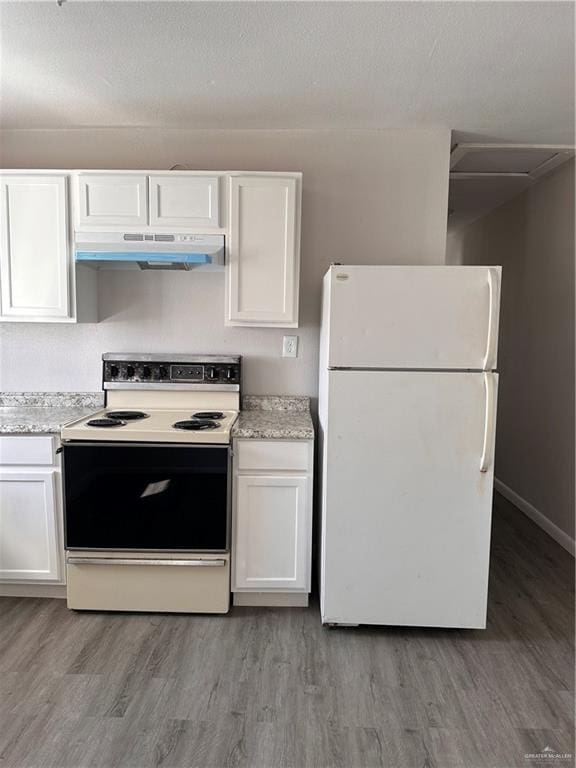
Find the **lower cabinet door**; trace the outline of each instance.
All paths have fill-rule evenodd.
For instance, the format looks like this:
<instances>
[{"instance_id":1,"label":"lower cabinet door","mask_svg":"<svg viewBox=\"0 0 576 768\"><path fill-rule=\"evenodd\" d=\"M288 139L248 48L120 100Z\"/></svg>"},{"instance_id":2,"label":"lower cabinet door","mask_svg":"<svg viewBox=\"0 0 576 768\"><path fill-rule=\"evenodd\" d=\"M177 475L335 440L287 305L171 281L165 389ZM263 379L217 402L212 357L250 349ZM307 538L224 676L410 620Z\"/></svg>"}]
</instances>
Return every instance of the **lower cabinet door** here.
<instances>
[{"instance_id":1,"label":"lower cabinet door","mask_svg":"<svg viewBox=\"0 0 576 768\"><path fill-rule=\"evenodd\" d=\"M49 469L34 471L0 471L0 581L58 581L61 575L58 528L56 513L56 470Z\"/></svg>"},{"instance_id":2,"label":"lower cabinet door","mask_svg":"<svg viewBox=\"0 0 576 768\"><path fill-rule=\"evenodd\" d=\"M241 475L236 477L236 483L234 579L233 589L266 590L266 589L309 591L310 570L309 531L308 477L256 476Z\"/></svg>"}]
</instances>

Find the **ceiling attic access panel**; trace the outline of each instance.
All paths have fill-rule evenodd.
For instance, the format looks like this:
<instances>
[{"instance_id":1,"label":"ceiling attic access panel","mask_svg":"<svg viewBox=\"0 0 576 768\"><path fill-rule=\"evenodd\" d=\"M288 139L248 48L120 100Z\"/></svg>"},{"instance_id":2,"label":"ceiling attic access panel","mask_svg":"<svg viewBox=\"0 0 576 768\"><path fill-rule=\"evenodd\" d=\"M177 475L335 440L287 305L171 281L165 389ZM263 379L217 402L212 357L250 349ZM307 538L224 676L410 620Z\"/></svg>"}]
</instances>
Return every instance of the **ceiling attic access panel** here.
<instances>
[{"instance_id":1,"label":"ceiling attic access panel","mask_svg":"<svg viewBox=\"0 0 576 768\"><path fill-rule=\"evenodd\" d=\"M450 159L449 214L449 228L454 229L468 224L515 197L533 184L541 177L551 172L575 155L573 146L564 145L508 144L484 143L457 144L452 150Z\"/></svg>"},{"instance_id":2,"label":"ceiling attic access panel","mask_svg":"<svg viewBox=\"0 0 576 768\"><path fill-rule=\"evenodd\" d=\"M569 159L574 155L574 147L563 145L509 144L468 143L458 145L451 151L450 167L451 173L460 174L523 174L533 179L549 172Z\"/></svg>"}]
</instances>

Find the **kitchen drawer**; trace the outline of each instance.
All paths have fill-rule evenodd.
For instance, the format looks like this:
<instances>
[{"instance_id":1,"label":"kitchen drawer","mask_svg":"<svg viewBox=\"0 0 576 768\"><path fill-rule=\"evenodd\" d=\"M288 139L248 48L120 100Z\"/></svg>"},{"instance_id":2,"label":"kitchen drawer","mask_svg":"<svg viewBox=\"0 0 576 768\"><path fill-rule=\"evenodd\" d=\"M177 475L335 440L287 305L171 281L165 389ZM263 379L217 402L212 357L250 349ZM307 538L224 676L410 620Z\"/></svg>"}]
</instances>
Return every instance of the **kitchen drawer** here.
<instances>
[{"instance_id":1,"label":"kitchen drawer","mask_svg":"<svg viewBox=\"0 0 576 768\"><path fill-rule=\"evenodd\" d=\"M67 566L67 604L70 609L87 610L195 613L225 613L229 610L230 588L230 564L228 555L206 556L196 559L201 561L212 560L218 566L204 567L193 565L194 559L183 556L177 560L190 565L163 565L164 559L168 564L172 558L144 559L136 558L132 565L131 558L99 557L78 557L76 553L69 552Z\"/></svg>"},{"instance_id":2,"label":"kitchen drawer","mask_svg":"<svg viewBox=\"0 0 576 768\"><path fill-rule=\"evenodd\" d=\"M50 435L22 436L5 435L0 437L0 465L24 465L28 466L39 465L53 465L55 460L54 451L54 438Z\"/></svg>"},{"instance_id":3,"label":"kitchen drawer","mask_svg":"<svg viewBox=\"0 0 576 768\"><path fill-rule=\"evenodd\" d=\"M261 471L276 470L299 471L306 472L310 470L310 446L308 441L276 441L254 440L249 439L237 441L237 471Z\"/></svg>"}]
</instances>

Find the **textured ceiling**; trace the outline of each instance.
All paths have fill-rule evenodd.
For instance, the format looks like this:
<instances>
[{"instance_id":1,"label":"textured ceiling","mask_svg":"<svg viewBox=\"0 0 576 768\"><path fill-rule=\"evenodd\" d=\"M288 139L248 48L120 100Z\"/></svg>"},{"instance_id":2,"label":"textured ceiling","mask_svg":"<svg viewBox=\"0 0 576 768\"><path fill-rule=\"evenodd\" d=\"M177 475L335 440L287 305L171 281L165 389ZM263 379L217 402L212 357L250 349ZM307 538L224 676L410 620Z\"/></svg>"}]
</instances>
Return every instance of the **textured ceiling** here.
<instances>
[{"instance_id":1,"label":"textured ceiling","mask_svg":"<svg viewBox=\"0 0 576 768\"><path fill-rule=\"evenodd\" d=\"M457 130L456 140L484 138L491 140L572 143L574 127L574 4L567 2L229 2L84 2L69 0L61 7L53 0L46 2L0 2L1 51L0 126L18 128L97 126L132 126L214 128L374 128L443 125Z\"/></svg>"}]
</instances>

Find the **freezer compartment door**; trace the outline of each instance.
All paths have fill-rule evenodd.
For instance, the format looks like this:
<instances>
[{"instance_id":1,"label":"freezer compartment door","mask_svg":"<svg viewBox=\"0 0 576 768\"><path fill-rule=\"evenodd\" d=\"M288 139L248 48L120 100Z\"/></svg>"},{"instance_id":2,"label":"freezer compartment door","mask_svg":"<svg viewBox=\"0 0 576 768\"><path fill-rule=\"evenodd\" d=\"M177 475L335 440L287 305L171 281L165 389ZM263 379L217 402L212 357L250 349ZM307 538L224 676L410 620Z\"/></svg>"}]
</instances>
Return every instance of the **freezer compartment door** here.
<instances>
[{"instance_id":1,"label":"freezer compartment door","mask_svg":"<svg viewBox=\"0 0 576 768\"><path fill-rule=\"evenodd\" d=\"M485 627L489 561L497 375L492 373L428 372L363 372L331 371L329 377L326 419L324 426L321 551L321 609L323 622L474 628Z\"/></svg>"},{"instance_id":2,"label":"freezer compartment door","mask_svg":"<svg viewBox=\"0 0 576 768\"><path fill-rule=\"evenodd\" d=\"M328 359L322 361L322 366L334 368L435 369L466 369L489 370L496 369L501 267L436 266L428 267L370 266L341 266L329 268L324 286L327 311L322 321L329 324L323 331L328 336L324 349Z\"/></svg>"}]
</instances>

